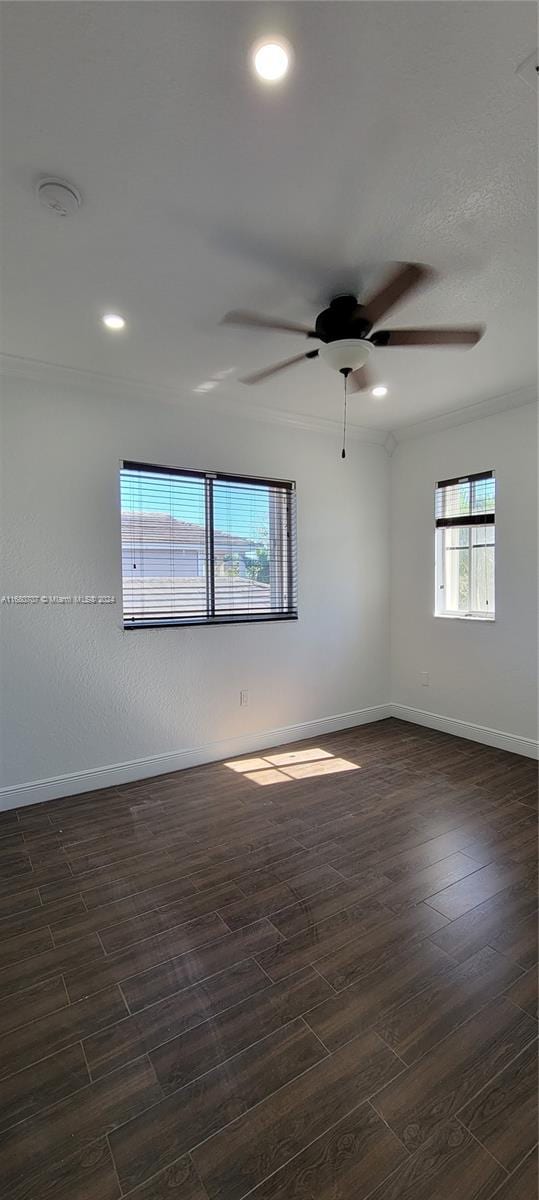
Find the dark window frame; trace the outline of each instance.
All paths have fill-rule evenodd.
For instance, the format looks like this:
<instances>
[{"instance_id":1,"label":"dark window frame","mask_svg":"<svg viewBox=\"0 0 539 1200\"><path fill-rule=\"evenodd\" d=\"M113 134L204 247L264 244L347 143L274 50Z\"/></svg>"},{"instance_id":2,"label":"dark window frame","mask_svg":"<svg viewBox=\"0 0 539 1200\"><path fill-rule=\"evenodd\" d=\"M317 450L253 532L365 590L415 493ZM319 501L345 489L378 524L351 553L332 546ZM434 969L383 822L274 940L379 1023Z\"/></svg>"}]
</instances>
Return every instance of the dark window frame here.
<instances>
[{"instance_id":1,"label":"dark window frame","mask_svg":"<svg viewBox=\"0 0 539 1200\"><path fill-rule=\"evenodd\" d=\"M146 620L126 617L122 607L123 630L127 630L243 624L250 624L298 620L297 593L297 571L296 486L295 481L271 479L225 472L193 470L124 459L120 464L120 479L122 471L138 471L145 474L168 475L202 480L205 486L205 546L207 615L198 617L174 617ZM276 489L283 492L286 497L286 536L288 549L283 573L286 577L288 604L286 610L266 613L216 614L215 591L215 561L213 485L215 481L234 484L239 483L255 487ZM125 593L124 576L122 567L122 601ZM123 551L123 539L121 534L121 543Z\"/></svg>"}]
</instances>

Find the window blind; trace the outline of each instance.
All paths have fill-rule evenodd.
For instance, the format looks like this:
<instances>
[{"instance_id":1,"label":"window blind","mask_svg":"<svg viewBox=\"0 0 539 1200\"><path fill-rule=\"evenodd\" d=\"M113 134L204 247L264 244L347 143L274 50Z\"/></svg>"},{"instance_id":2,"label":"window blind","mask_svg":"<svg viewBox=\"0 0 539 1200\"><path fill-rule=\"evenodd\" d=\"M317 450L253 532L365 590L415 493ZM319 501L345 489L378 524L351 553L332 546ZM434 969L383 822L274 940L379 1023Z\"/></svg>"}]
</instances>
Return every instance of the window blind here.
<instances>
[{"instance_id":1,"label":"window blind","mask_svg":"<svg viewBox=\"0 0 539 1200\"><path fill-rule=\"evenodd\" d=\"M435 492L435 519L437 528L472 526L483 526L495 523L495 480L493 471L487 471L463 477L437 482Z\"/></svg>"},{"instance_id":2,"label":"window blind","mask_svg":"<svg viewBox=\"0 0 539 1200\"><path fill-rule=\"evenodd\" d=\"M295 484L288 481L274 481L210 472L195 472L125 461L120 472L123 600L124 628L185 624L204 624L260 620L293 619L297 618L297 586Z\"/></svg>"}]
</instances>

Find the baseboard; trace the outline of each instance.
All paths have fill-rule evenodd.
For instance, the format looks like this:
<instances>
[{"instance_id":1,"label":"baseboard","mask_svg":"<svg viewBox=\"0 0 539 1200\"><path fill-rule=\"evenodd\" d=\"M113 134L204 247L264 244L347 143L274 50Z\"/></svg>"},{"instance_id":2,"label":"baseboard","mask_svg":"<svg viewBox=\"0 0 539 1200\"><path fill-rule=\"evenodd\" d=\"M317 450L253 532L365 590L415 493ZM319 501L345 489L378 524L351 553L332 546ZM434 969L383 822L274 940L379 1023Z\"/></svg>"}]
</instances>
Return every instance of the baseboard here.
<instances>
[{"instance_id":1,"label":"baseboard","mask_svg":"<svg viewBox=\"0 0 539 1200\"><path fill-rule=\"evenodd\" d=\"M191 748L22 784L0 788L0 811L6 810L127 783L137 780L177 771L206 763L250 753L274 746L303 740L344 729L388 718L391 714L390 705L378 705L371 707L280 728L246 734Z\"/></svg>"},{"instance_id":2,"label":"baseboard","mask_svg":"<svg viewBox=\"0 0 539 1200\"><path fill-rule=\"evenodd\" d=\"M0 788L0 811L106 788L262 750L272 746L290 743L393 717L535 759L539 757L538 741L396 703L375 706L289 726L242 735L195 747L8 787Z\"/></svg>"},{"instance_id":3,"label":"baseboard","mask_svg":"<svg viewBox=\"0 0 539 1200\"><path fill-rule=\"evenodd\" d=\"M393 702L389 707L391 715L396 718L428 727L456 736L472 740L507 751L535 759L539 758L539 741L493 729L476 724L436 714Z\"/></svg>"}]
</instances>

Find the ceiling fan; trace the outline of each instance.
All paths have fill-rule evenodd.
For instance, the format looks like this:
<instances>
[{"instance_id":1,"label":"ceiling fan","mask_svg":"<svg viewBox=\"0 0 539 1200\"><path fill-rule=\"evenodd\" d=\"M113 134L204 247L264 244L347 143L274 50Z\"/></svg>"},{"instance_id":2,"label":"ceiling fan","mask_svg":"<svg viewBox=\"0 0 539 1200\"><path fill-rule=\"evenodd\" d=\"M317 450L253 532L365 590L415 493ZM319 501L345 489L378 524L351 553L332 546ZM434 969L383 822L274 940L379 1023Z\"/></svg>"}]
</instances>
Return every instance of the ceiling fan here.
<instances>
[{"instance_id":1,"label":"ceiling fan","mask_svg":"<svg viewBox=\"0 0 539 1200\"><path fill-rule=\"evenodd\" d=\"M361 303L354 295L336 296L316 318L314 327L242 310L233 310L225 315L221 323L297 333L322 342L322 346L297 355L241 378L240 383L256 384L299 362L320 357L330 366L344 375L349 391L364 391L373 386L366 360L377 347L447 347L470 348L480 340L484 328L480 326L382 329L373 328L402 299L435 277L432 268L416 263L398 263L380 289Z\"/></svg>"}]
</instances>

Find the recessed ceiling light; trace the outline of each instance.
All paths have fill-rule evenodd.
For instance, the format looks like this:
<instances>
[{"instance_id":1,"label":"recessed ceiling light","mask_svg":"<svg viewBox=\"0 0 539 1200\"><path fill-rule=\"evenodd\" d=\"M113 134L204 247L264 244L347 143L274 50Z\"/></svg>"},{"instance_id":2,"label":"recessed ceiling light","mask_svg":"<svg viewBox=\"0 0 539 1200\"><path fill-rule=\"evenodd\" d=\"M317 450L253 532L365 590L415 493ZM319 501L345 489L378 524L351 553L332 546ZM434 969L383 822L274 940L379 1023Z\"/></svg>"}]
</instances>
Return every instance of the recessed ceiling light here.
<instances>
[{"instance_id":1,"label":"recessed ceiling light","mask_svg":"<svg viewBox=\"0 0 539 1200\"><path fill-rule=\"evenodd\" d=\"M386 396L388 392L388 388L384 385L377 385L372 388L371 392L372 396L378 398L382 398Z\"/></svg>"},{"instance_id":2,"label":"recessed ceiling light","mask_svg":"<svg viewBox=\"0 0 539 1200\"><path fill-rule=\"evenodd\" d=\"M126 324L125 318L118 314L114 313L107 313L102 316L102 321L106 328L112 331L118 332L124 329Z\"/></svg>"},{"instance_id":3,"label":"recessed ceiling light","mask_svg":"<svg viewBox=\"0 0 539 1200\"><path fill-rule=\"evenodd\" d=\"M270 39L265 39L256 43L252 50L252 59L254 68L258 76L266 82L271 83L279 82L287 74L292 58L292 51L290 46L282 40Z\"/></svg>"}]
</instances>

